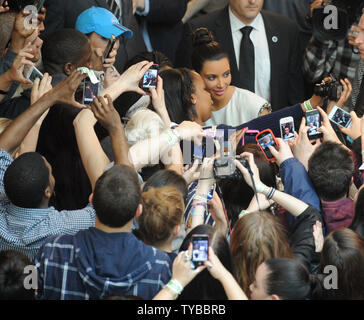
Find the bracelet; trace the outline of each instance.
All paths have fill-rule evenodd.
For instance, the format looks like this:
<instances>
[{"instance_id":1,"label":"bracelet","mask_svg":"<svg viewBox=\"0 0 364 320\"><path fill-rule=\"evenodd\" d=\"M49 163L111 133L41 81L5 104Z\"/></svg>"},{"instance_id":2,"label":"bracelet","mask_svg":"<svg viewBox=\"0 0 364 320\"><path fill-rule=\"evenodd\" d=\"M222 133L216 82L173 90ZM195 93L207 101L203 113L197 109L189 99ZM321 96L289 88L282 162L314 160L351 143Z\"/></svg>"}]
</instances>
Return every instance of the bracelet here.
<instances>
[{"instance_id":1,"label":"bracelet","mask_svg":"<svg viewBox=\"0 0 364 320\"><path fill-rule=\"evenodd\" d=\"M206 198L204 202L200 202L192 205L191 208L192 209L194 209L199 206L201 206L205 208L207 207L207 205ZM193 216L194 210L192 210L191 216L192 214Z\"/></svg>"},{"instance_id":2,"label":"bracelet","mask_svg":"<svg viewBox=\"0 0 364 320\"><path fill-rule=\"evenodd\" d=\"M171 133L169 130L165 130L167 131L164 131L164 135L165 134L167 138L168 144L170 147L174 146L178 141L178 137L177 139L176 135L172 134Z\"/></svg>"},{"instance_id":3,"label":"bracelet","mask_svg":"<svg viewBox=\"0 0 364 320\"><path fill-rule=\"evenodd\" d=\"M313 110L313 108L310 102L310 100L308 100L304 102L304 105L307 111Z\"/></svg>"},{"instance_id":4,"label":"bracelet","mask_svg":"<svg viewBox=\"0 0 364 320\"><path fill-rule=\"evenodd\" d=\"M246 210L242 210L238 217L239 219L246 215L250 213L251 212L249 212Z\"/></svg>"},{"instance_id":5,"label":"bracelet","mask_svg":"<svg viewBox=\"0 0 364 320\"><path fill-rule=\"evenodd\" d=\"M269 200L271 200L275 192L275 189L272 187L268 193L267 198Z\"/></svg>"},{"instance_id":6,"label":"bracelet","mask_svg":"<svg viewBox=\"0 0 364 320\"><path fill-rule=\"evenodd\" d=\"M180 295L182 292L184 288L183 287L179 281L175 279L171 279L166 286L167 287L173 291L174 292L178 294L176 295Z\"/></svg>"}]
</instances>

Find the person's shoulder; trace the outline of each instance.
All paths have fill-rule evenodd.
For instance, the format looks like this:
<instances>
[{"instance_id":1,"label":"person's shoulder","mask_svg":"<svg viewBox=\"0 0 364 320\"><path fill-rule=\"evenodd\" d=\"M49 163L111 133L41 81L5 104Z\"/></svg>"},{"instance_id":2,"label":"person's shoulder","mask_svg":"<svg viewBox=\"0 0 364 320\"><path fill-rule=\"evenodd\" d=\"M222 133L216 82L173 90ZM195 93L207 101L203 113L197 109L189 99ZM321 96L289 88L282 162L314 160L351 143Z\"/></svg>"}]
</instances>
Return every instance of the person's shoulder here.
<instances>
[{"instance_id":1,"label":"person's shoulder","mask_svg":"<svg viewBox=\"0 0 364 320\"><path fill-rule=\"evenodd\" d=\"M270 24L281 31L284 31L288 33L293 33L297 31L298 31L298 26L296 22L290 18L283 15L268 11L262 9L261 13L264 20L269 21Z\"/></svg>"}]
</instances>

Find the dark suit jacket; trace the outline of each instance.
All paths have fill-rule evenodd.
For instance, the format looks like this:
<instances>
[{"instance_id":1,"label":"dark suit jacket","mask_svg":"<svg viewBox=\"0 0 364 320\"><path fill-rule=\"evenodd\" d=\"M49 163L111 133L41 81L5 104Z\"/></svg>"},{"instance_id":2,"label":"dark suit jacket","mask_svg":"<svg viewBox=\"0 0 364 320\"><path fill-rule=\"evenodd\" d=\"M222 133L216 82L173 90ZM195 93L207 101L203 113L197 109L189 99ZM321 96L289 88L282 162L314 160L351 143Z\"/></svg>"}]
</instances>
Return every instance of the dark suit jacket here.
<instances>
[{"instance_id":1,"label":"dark suit jacket","mask_svg":"<svg viewBox=\"0 0 364 320\"><path fill-rule=\"evenodd\" d=\"M182 19L186 11L188 0L150 0L150 10L148 15L144 17L140 17L140 20L146 19L148 27L148 31L153 49L154 50L162 52L174 63L175 58L175 54L182 37L183 29Z\"/></svg>"},{"instance_id":2,"label":"dark suit jacket","mask_svg":"<svg viewBox=\"0 0 364 320\"><path fill-rule=\"evenodd\" d=\"M46 0L45 4L47 11L45 22L45 30L42 34L42 38L45 38L49 34L57 30L64 28L74 28L77 19L80 13L93 6L109 9L105 0ZM146 50L143 38L141 36L138 24L132 12L132 0L122 0L123 7L122 12L122 24L133 31L134 35L132 39L129 40L122 37L120 39L120 46L116 60L115 67L122 73L124 66L128 60L138 53Z\"/></svg>"},{"instance_id":3,"label":"dark suit jacket","mask_svg":"<svg viewBox=\"0 0 364 320\"><path fill-rule=\"evenodd\" d=\"M271 78L270 82L271 94L271 103L274 110L303 101L304 97L304 90L302 73L301 68L302 55L299 46L299 32L295 23L286 17L262 10L262 14L265 26L270 54L271 68ZM239 74L234 49L228 10L228 6L226 8L192 20L185 25L183 38L176 55L176 66L183 66L191 68L191 63L192 45L189 34L199 27L207 27L215 36L215 40L221 43L229 55L232 75L232 84L238 87L242 87ZM272 40L275 36L278 40L276 43Z\"/></svg>"}]
</instances>

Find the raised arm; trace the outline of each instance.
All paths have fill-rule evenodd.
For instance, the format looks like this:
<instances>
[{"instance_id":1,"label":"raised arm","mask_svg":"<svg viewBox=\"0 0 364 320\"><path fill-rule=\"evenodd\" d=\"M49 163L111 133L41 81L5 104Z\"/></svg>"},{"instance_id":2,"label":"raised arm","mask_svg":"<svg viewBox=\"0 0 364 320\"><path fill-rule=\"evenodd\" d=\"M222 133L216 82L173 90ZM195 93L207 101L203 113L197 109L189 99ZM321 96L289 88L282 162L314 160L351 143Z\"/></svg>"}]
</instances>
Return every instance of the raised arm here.
<instances>
[{"instance_id":1,"label":"raised arm","mask_svg":"<svg viewBox=\"0 0 364 320\"><path fill-rule=\"evenodd\" d=\"M43 96L20 115L6 128L0 136L0 148L10 153L21 144L24 138L37 121L47 109L57 103L61 103L84 109L84 106L76 102L74 98L74 94L81 81L88 75L83 75L76 70L72 75L60 83L54 88Z\"/></svg>"}]
</instances>

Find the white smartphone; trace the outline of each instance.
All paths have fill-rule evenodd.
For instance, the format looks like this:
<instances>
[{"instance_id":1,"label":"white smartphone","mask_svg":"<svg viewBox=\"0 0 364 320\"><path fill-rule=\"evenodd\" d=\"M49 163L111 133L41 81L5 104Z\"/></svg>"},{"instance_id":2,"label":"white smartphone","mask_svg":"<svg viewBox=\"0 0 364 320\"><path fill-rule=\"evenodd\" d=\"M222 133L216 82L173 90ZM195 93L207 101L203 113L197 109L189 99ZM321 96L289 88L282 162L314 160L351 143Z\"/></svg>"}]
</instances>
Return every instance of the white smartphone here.
<instances>
[{"instance_id":1,"label":"white smartphone","mask_svg":"<svg viewBox=\"0 0 364 320\"><path fill-rule=\"evenodd\" d=\"M40 78L41 81L43 77L43 75L35 66L31 66L27 72L26 71L25 78L27 79L34 83L34 82L36 78Z\"/></svg>"},{"instance_id":2,"label":"white smartphone","mask_svg":"<svg viewBox=\"0 0 364 320\"><path fill-rule=\"evenodd\" d=\"M337 106L334 106L331 110L328 116L331 121L332 121L339 126L346 128L350 127L352 123L352 120L350 115L348 112Z\"/></svg>"},{"instance_id":3,"label":"white smartphone","mask_svg":"<svg viewBox=\"0 0 364 320\"><path fill-rule=\"evenodd\" d=\"M281 118L280 121L280 125L281 137L284 141L288 141L290 139L294 139L295 137L294 119L290 115L290 117Z\"/></svg>"}]
</instances>

